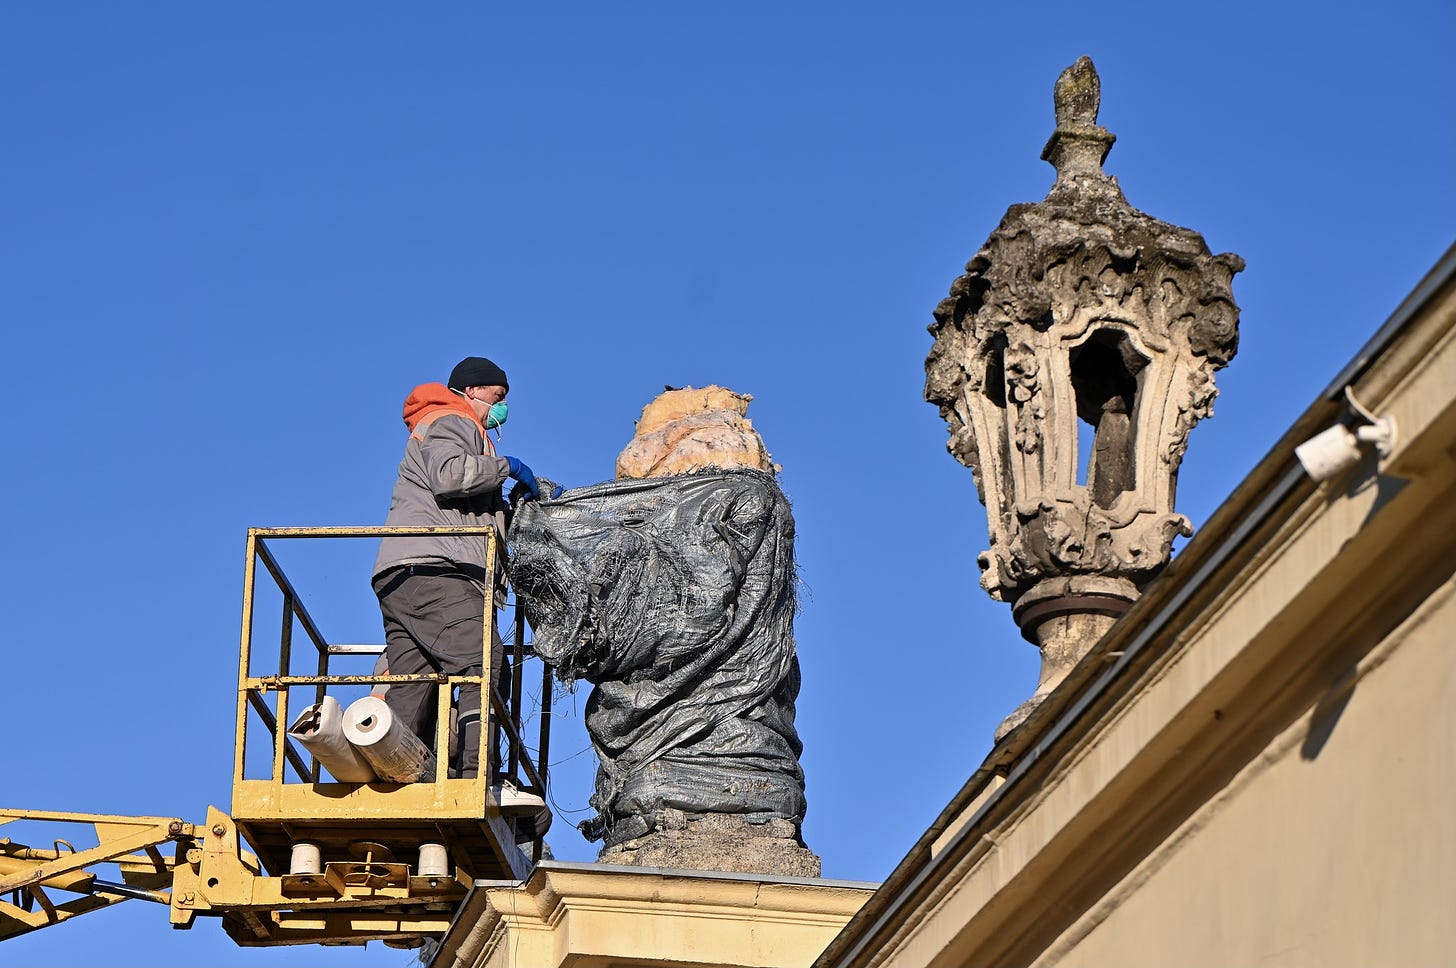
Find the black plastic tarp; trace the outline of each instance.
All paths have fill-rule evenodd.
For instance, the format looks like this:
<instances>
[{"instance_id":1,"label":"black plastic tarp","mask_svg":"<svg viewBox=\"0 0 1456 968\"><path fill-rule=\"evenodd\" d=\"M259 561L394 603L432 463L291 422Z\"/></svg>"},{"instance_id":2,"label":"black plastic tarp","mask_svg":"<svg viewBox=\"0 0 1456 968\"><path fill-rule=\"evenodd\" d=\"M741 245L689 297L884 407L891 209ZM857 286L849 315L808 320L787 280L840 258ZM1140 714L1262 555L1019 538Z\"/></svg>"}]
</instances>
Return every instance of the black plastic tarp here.
<instances>
[{"instance_id":1,"label":"black plastic tarp","mask_svg":"<svg viewBox=\"0 0 1456 968\"><path fill-rule=\"evenodd\" d=\"M567 491L559 500L518 505L511 527L511 578L535 633L535 649L567 683L581 678L594 684L584 720L601 760L592 804L599 814L582 829L611 846L655 830L665 807L693 816L729 812L755 823L779 818L801 823L805 806L793 707L800 681L792 628L795 609L794 529L790 506L771 475L756 471L715 472L609 483Z\"/></svg>"}]
</instances>

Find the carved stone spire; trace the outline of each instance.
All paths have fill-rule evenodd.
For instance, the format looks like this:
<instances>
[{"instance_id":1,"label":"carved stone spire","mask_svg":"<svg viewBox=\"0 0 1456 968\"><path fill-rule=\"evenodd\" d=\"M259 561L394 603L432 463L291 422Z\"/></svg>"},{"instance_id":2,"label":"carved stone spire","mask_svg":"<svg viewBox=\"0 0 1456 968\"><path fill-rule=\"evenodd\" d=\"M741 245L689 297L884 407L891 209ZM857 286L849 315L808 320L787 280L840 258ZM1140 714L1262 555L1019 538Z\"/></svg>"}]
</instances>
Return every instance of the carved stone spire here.
<instances>
[{"instance_id":1,"label":"carved stone spire","mask_svg":"<svg viewBox=\"0 0 1456 968\"><path fill-rule=\"evenodd\" d=\"M925 394L950 426L949 452L972 470L988 516L991 547L979 556L984 589L1011 605L1024 636L1041 647L1044 667L1036 695L1003 724L1001 733L1016 725L1139 595L1141 587L1167 563L1175 535L1191 535L1191 524L1173 509L1177 473L1192 426L1212 412L1215 373L1236 354L1238 313L1229 284L1244 262L1235 254L1212 255L1199 234L1152 218L1128 205L1116 181L1100 167L1116 137L1097 123L1101 83L1090 59L1084 56L1060 75L1054 93L1057 126L1041 156L1057 169L1057 180L1042 203L1013 205L935 312Z\"/></svg>"},{"instance_id":2,"label":"carved stone spire","mask_svg":"<svg viewBox=\"0 0 1456 968\"><path fill-rule=\"evenodd\" d=\"M1094 184L1111 185L1115 191L1115 183L1102 172L1101 166L1116 139L1114 135L1096 123L1101 100L1100 79L1090 58L1084 55L1060 74L1054 88L1054 104L1057 127L1043 150L1041 157L1058 169L1058 186L1079 176L1090 176Z\"/></svg>"}]
</instances>

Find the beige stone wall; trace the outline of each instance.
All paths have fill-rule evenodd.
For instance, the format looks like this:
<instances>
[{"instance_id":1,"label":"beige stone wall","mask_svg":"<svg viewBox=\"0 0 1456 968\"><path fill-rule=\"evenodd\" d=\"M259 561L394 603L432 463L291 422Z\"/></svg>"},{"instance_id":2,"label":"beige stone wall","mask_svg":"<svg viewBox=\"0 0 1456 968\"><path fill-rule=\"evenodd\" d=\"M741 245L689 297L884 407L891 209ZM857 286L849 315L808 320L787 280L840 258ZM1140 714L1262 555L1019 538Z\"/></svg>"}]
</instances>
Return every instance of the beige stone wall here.
<instances>
[{"instance_id":1,"label":"beige stone wall","mask_svg":"<svg viewBox=\"0 0 1456 968\"><path fill-rule=\"evenodd\" d=\"M1448 581L1366 659L1341 708L1338 699L1301 718L1035 963L1073 968L1158 966L1295 968L1299 966L1447 965L1456 951L1456 616L1456 585Z\"/></svg>"}]
</instances>

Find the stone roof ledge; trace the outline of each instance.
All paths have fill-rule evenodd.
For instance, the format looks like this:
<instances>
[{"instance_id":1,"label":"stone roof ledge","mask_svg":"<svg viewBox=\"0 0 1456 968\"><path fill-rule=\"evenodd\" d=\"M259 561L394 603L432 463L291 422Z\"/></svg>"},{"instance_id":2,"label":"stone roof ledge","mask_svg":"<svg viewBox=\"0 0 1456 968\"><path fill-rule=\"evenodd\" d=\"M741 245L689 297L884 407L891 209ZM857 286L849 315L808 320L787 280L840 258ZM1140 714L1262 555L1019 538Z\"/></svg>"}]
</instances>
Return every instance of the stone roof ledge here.
<instances>
[{"instance_id":1,"label":"stone roof ledge","mask_svg":"<svg viewBox=\"0 0 1456 968\"><path fill-rule=\"evenodd\" d=\"M753 968L804 968L813 962L877 888L878 884L851 881L547 861L538 865L526 882L479 882L430 962L433 968L504 968L529 965L538 968L644 968L690 964L749 966Z\"/></svg>"}]
</instances>

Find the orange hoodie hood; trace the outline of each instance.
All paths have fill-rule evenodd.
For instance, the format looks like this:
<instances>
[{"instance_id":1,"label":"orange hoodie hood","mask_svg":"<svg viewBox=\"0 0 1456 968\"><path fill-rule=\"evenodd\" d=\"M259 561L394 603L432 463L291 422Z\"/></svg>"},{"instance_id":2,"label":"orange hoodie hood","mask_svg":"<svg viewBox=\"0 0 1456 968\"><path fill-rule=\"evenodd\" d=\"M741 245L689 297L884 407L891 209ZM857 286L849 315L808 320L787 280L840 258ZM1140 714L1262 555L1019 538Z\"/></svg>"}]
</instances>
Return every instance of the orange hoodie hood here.
<instances>
[{"instance_id":1,"label":"orange hoodie hood","mask_svg":"<svg viewBox=\"0 0 1456 968\"><path fill-rule=\"evenodd\" d=\"M452 392L443 384L436 382L419 385L413 389L403 404L403 420L412 433L423 420L441 415L441 411L459 413L467 417L480 427L480 422L472 407L464 398Z\"/></svg>"}]
</instances>

